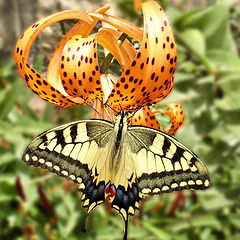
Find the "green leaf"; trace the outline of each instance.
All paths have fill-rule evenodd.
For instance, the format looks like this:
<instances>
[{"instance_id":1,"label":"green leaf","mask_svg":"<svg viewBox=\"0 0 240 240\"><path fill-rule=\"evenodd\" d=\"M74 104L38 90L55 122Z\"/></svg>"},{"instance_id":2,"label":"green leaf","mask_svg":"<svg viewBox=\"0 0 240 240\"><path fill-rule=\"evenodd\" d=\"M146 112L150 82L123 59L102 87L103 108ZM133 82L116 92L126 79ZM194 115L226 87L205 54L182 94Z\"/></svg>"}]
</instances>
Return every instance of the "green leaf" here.
<instances>
[{"instance_id":1,"label":"green leaf","mask_svg":"<svg viewBox=\"0 0 240 240\"><path fill-rule=\"evenodd\" d=\"M13 161L16 160L15 156L14 154L10 152L7 152L3 154L0 154L0 159L1 159L0 163L0 167L2 167L2 165L8 164Z\"/></svg>"},{"instance_id":2,"label":"green leaf","mask_svg":"<svg viewBox=\"0 0 240 240\"><path fill-rule=\"evenodd\" d=\"M207 53L208 58L210 59L215 66L216 69L220 72L226 73L229 72L239 72L240 74L240 60L237 54L223 49L212 49L214 50L209 50Z\"/></svg>"},{"instance_id":3,"label":"green leaf","mask_svg":"<svg viewBox=\"0 0 240 240\"><path fill-rule=\"evenodd\" d=\"M212 214L206 214L204 215L197 216L192 216L191 219L181 219L181 221L178 221L172 224L168 227L174 232L178 232L180 231L189 229L195 227L193 228L200 227L208 227L210 226L216 229L221 229L221 225L217 218Z\"/></svg>"},{"instance_id":4,"label":"green leaf","mask_svg":"<svg viewBox=\"0 0 240 240\"><path fill-rule=\"evenodd\" d=\"M179 32L176 31L175 34L178 40L183 44L191 51L192 51L195 56L198 57L211 73L215 71L215 69L213 65L206 56L205 54L206 52L205 40L203 35L199 30L195 29L191 28L193 29L187 29L183 31Z\"/></svg>"},{"instance_id":5,"label":"green leaf","mask_svg":"<svg viewBox=\"0 0 240 240\"><path fill-rule=\"evenodd\" d=\"M202 32L206 40L207 48L223 48L227 50L236 51L236 47L230 32L230 29L228 21L229 19L229 14L230 2L224 1L209 7L205 9L198 9L190 10L189 12L185 13L176 20L174 24L178 30L182 31L191 28L197 29Z\"/></svg>"},{"instance_id":6,"label":"green leaf","mask_svg":"<svg viewBox=\"0 0 240 240\"><path fill-rule=\"evenodd\" d=\"M240 108L240 102L239 93L235 92L227 92L224 97L220 99L216 99L214 104L215 104L216 107L223 110L239 110Z\"/></svg>"},{"instance_id":7,"label":"green leaf","mask_svg":"<svg viewBox=\"0 0 240 240\"><path fill-rule=\"evenodd\" d=\"M148 221L143 221L142 223L143 227L153 234L157 237L160 239L158 240L170 240L171 238L171 236L165 231L161 229L160 228L153 225Z\"/></svg>"},{"instance_id":8,"label":"green leaf","mask_svg":"<svg viewBox=\"0 0 240 240\"><path fill-rule=\"evenodd\" d=\"M4 98L1 99L0 106L0 120L5 118L11 110L15 102L18 98L18 96L20 93L19 88L21 88L22 82L18 81L15 82L15 83L3 92Z\"/></svg>"}]
</instances>

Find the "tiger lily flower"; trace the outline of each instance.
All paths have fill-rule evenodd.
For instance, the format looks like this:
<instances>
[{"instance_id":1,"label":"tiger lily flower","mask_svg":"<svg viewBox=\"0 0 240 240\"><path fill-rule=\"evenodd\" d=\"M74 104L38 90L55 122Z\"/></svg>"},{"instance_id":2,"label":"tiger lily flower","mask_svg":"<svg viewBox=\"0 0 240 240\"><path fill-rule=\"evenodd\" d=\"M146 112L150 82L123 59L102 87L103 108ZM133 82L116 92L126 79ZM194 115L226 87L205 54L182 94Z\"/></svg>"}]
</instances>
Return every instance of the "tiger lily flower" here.
<instances>
[{"instance_id":1,"label":"tiger lily flower","mask_svg":"<svg viewBox=\"0 0 240 240\"><path fill-rule=\"evenodd\" d=\"M144 22L143 30L129 22L117 17L112 16L106 13L110 6L104 6L89 12L84 12L80 10L71 10L58 13L45 18L37 22L27 29L17 43L15 53L15 58L20 75L25 81L29 88L40 97L45 100L61 107L66 107L75 105L92 104L97 98L101 99L117 113L122 110L130 112L134 112L139 109L147 105L158 102L166 97L172 89L174 80L174 72L176 65L176 46L171 29L170 25L161 7L154 1L148 1L140 4L143 12ZM29 55L31 47L34 41L44 28L54 23L67 19L80 19L59 43L50 60L47 73L47 79L44 79L29 63ZM121 76L117 79L105 73L102 73L98 61L97 44L100 44L112 54L121 66ZM119 47L118 40L121 35L119 31L123 32L141 43L141 48L137 51L127 38L125 39ZM116 29L103 27L94 35L89 35L96 24L99 20L108 24Z\"/></svg>"}]
</instances>

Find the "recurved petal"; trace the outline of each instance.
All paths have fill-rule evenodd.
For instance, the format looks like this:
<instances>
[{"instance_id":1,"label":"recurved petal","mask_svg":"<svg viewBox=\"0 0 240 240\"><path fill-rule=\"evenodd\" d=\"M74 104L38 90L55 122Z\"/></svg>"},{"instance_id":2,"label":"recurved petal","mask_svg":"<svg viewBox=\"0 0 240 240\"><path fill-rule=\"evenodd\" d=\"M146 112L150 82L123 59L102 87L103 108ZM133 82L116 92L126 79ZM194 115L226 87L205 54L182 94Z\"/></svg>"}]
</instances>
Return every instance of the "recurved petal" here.
<instances>
[{"instance_id":1,"label":"recurved petal","mask_svg":"<svg viewBox=\"0 0 240 240\"><path fill-rule=\"evenodd\" d=\"M96 36L98 44L99 44L109 51L116 59L119 63L121 66L125 66L124 61L117 39L108 29L104 28L100 30L99 30Z\"/></svg>"},{"instance_id":2,"label":"recurved petal","mask_svg":"<svg viewBox=\"0 0 240 240\"><path fill-rule=\"evenodd\" d=\"M134 115L132 119L132 125L137 125L144 126L156 129L157 130L161 130L161 128L154 114L148 106L146 106L137 111Z\"/></svg>"},{"instance_id":3,"label":"recurved petal","mask_svg":"<svg viewBox=\"0 0 240 240\"><path fill-rule=\"evenodd\" d=\"M63 107L68 106L79 104L83 104L82 100L78 98L73 98L68 96L63 91L62 93L58 90L56 86L51 83L49 83L34 69L29 65L28 60L31 47L33 42L42 30L48 26L56 22L67 19L81 19L86 22L91 23L92 19L84 12L80 10L74 10L70 11L66 11L52 15L41 20L37 22L27 29L18 41L16 46L15 53L15 60L17 64L19 72L21 76L25 81L29 88L33 90L33 92L39 95L43 99ZM58 83L58 79L56 79L56 83Z\"/></svg>"},{"instance_id":4,"label":"recurved petal","mask_svg":"<svg viewBox=\"0 0 240 240\"><path fill-rule=\"evenodd\" d=\"M126 38L119 46L118 40L121 36L121 33L115 30L116 29L106 28L102 28L97 34L97 39L98 43L108 50L116 59L120 65L123 72L125 69L130 63L136 54L136 51L132 44Z\"/></svg>"},{"instance_id":5,"label":"recurved petal","mask_svg":"<svg viewBox=\"0 0 240 240\"><path fill-rule=\"evenodd\" d=\"M169 103L167 104L168 108L169 109L165 111L165 113L168 117L169 115L170 121L171 119L171 124L170 128L166 131L165 132L170 135L174 134L182 125L184 121L184 117L183 110L180 104L181 103L175 102L173 103Z\"/></svg>"},{"instance_id":6,"label":"recurved petal","mask_svg":"<svg viewBox=\"0 0 240 240\"><path fill-rule=\"evenodd\" d=\"M167 105L168 109L164 112L160 110L153 111L148 107L147 106L142 108L138 111L134 115L131 121L133 126L134 125L138 125L145 126L153 128L157 130L162 130L161 126L158 122L155 115L160 113L163 114L167 115L170 119L171 121L171 125L169 129L165 131L164 132L170 135L174 134L182 125L184 121L184 117L183 110L179 102L174 102L172 103L168 103Z\"/></svg>"},{"instance_id":7,"label":"recurved petal","mask_svg":"<svg viewBox=\"0 0 240 240\"><path fill-rule=\"evenodd\" d=\"M125 20L105 13L89 13L89 17L90 15L93 19L97 19L107 23L110 25L111 25L117 29L136 39L136 40L141 42L143 38L143 32L140 28L129 22Z\"/></svg>"},{"instance_id":8,"label":"recurved petal","mask_svg":"<svg viewBox=\"0 0 240 240\"><path fill-rule=\"evenodd\" d=\"M123 59L124 65L121 64L120 61L118 61L122 68L122 71L126 70L125 69L131 62L135 56L137 52L134 47L129 41L127 38L121 43L120 47L118 44L118 46L119 48ZM105 32L106 31L113 36L116 40L116 41L121 37L121 33L115 30L116 29L108 28L104 28ZM115 58L116 58L113 52L111 52Z\"/></svg>"},{"instance_id":9,"label":"recurved petal","mask_svg":"<svg viewBox=\"0 0 240 240\"><path fill-rule=\"evenodd\" d=\"M69 95L74 96L81 97L87 103L92 103L96 97L102 97L103 93L100 78L100 74L97 53L97 45L96 40L94 36L84 37L80 35L75 35L67 42L63 50L62 55L60 69L60 76L65 90Z\"/></svg>"},{"instance_id":10,"label":"recurved petal","mask_svg":"<svg viewBox=\"0 0 240 240\"><path fill-rule=\"evenodd\" d=\"M172 88L172 80L176 64L176 46L170 26L166 17L163 12L162 8L154 1L148 1L142 4L144 19L144 32L143 39L139 51L127 69L122 74L116 84L108 100L109 104L118 111L121 111L119 104L121 108L127 111L133 111L138 108L152 103L157 99L162 99L166 97Z\"/></svg>"},{"instance_id":11,"label":"recurved petal","mask_svg":"<svg viewBox=\"0 0 240 240\"><path fill-rule=\"evenodd\" d=\"M51 85L36 71L31 67L28 63L20 63L20 67L22 65L24 69L24 80L29 88L36 94L43 99L51 103L53 103L61 107L65 107L72 106L79 104L85 104L83 99L79 98L74 98L65 94L62 93Z\"/></svg>"},{"instance_id":12,"label":"recurved petal","mask_svg":"<svg viewBox=\"0 0 240 240\"><path fill-rule=\"evenodd\" d=\"M65 45L70 39L72 36L77 35L81 35L85 37L89 34L97 23L99 19L93 19L90 23L83 20L79 20L68 32L62 39L55 50L49 62L47 76L48 82L52 84L59 89L63 89L62 83L60 77L60 71L59 73L62 54L63 49ZM101 7L89 12L102 13L103 13L107 11L110 7L108 6L101 6Z\"/></svg>"}]
</instances>

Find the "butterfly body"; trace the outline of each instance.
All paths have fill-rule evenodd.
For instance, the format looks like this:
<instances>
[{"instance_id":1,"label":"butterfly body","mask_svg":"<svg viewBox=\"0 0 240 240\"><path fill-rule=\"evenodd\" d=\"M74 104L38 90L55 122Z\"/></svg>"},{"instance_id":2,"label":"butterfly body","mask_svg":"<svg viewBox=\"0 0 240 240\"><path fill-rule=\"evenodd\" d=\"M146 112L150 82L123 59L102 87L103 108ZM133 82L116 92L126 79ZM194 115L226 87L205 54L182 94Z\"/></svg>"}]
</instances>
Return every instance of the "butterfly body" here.
<instances>
[{"instance_id":1,"label":"butterfly body","mask_svg":"<svg viewBox=\"0 0 240 240\"><path fill-rule=\"evenodd\" d=\"M209 185L209 176L206 168L196 155L172 137L163 132L146 127L140 126L132 126L128 124L127 119L124 112L118 116L115 123L97 119L83 121L79 121L68 124L52 129L41 134L28 146L23 156L23 160L28 164L40 167L45 168L78 184L82 195L81 200L84 206L90 213L98 205L106 201L110 203L113 208L118 211L125 221L125 229L127 229L128 215L134 215L135 210L139 208L139 203L144 195L150 195L187 189L206 189ZM127 239L127 231L125 231L124 239Z\"/></svg>"}]
</instances>

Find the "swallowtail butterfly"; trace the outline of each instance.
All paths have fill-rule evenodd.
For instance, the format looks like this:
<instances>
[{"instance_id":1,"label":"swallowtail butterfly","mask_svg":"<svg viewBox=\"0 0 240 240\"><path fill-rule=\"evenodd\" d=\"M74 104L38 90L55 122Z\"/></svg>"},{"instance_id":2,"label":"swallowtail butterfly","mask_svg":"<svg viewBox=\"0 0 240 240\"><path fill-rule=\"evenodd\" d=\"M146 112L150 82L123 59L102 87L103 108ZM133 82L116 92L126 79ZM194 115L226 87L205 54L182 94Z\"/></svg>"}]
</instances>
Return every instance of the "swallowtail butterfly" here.
<instances>
[{"instance_id":1,"label":"swallowtail butterfly","mask_svg":"<svg viewBox=\"0 0 240 240\"><path fill-rule=\"evenodd\" d=\"M128 124L126 115L123 111L117 118L115 123L104 120L88 120L78 121L63 125L47 131L41 134L35 139L30 144L25 151L23 157L23 161L30 165L45 168L78 184L82 195L81 199L83 207L87 209L88 213L95 209L97 205L101 204L106 201L110 202L113 209L117 210L125 222L125 230L124 239L127 240L127 231L128 215L134 215L135 210L139 208L139 203L144 195L151 195L187 189L206 189L209 185L209 175L205 166L194 153L180 143L173 137L166 134L164 132L141 126L132 126Z\"/></svg>"}]
</instances>

